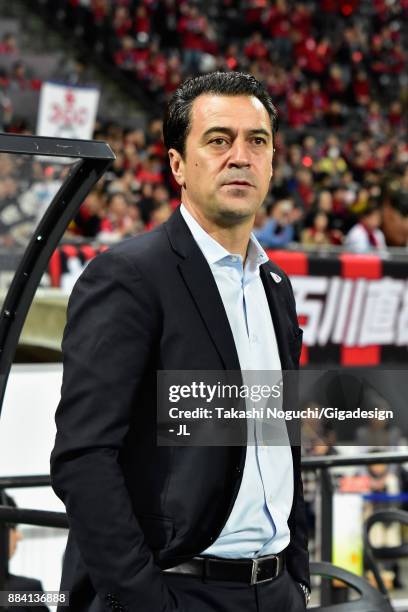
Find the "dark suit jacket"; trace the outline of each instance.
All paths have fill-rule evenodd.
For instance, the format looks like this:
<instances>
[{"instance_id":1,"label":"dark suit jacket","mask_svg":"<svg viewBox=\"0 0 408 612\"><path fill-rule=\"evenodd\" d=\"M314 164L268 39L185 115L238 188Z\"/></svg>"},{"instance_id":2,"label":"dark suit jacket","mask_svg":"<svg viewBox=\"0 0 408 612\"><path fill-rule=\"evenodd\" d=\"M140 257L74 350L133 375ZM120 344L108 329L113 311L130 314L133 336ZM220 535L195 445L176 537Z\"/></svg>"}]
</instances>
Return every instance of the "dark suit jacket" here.
<instances>
[{"instance_id":1,"label":"dark suit jacket","mask_svg":"<svg viewBox=\"0 0 408 612\"><path fill-rule=\"evenodd\" d=\"M25 591L43 591L42 583L36 579L18 575L8 574L5 584L5 590L13 592L14 591L18 592ZM39 612L49 612L49 608L44 605L32 607L33 606L27 606L23 605L6 607L6 609L15 612L32 612L33 609Z\"/></svg>"},{"instance_id":2,"label":"dark suit jacket","mask_svg":"<svg viewBox=\"0 0 408 612\"><path fill-rule=\"evenodd\" d=\"M158 568L167 568L202 552L218 537L230 513L240 487L246 452L246 446L212 447L170 447L156 445L156 370L240 370L239 361L225 310L210 269L178 209L166 223L149 233L127 240L94 259L87 267L75 287L69 302L68 319L63 341L64 371L61 400L56 413L57 436L51 458L52 487L66 506L70 527L61 588L71 590L72 611L83 612L106 610L116 603L125 610L151 612L173 610L172 599ZM292 289L284 272L270 261L261 266L261 273L272 315L283 369L298 369L302 333L298 326ZM289 520L291 539L287 552L287 567L294 578L309 584L307 541L300 467L300 447L293 446L294 500ZM271 279L271 270L284 279L278 284Z\"/></svg>"}]
</instances>

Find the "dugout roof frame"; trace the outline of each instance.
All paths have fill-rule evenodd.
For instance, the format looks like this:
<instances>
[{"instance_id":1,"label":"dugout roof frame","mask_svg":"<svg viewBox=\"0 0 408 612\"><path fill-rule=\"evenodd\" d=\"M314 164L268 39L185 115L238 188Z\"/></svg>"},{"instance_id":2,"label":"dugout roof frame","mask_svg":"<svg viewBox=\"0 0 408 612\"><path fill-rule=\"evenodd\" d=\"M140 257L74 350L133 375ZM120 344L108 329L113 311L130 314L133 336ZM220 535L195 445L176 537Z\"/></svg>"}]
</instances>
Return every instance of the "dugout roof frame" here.
<instances>
[{"instance_id":1,"label":"dugout roof frame","mask_svg":"<svg viewBox=\"0 0 408 612\"><path fill-rule=\"evenodd\" d=\"M115 159L115 155L109 145L102 141L82 140L9 134L1 133L0 138L0 153L39 156L54 158L70 158L77 163L73 166L35 229L13 277L0 311L0 415L9 374L23 326L36 291L49 260L69 224L92 188L103 175Z\"/></svg>"}]
</instances>

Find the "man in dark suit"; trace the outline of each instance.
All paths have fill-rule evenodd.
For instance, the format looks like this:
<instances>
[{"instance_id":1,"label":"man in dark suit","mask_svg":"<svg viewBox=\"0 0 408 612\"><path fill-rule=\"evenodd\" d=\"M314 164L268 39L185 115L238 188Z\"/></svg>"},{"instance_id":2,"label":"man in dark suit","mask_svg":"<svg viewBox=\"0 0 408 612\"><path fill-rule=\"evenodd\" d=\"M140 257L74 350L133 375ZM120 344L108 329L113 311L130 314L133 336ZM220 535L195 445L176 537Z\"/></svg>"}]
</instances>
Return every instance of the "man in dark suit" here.
<instances>
[{"instance_id":1,"label":"man in dark suit","mask_svg":"<svg viewBox=\"0 0 408 612\"><path fill-rule=\"evenodd\" d=\"M40 580L24 576L17 575L7 572L6 577L4 590L9 593L20 593L24 591L34 591L44 593L42 584ZM9 560L13 557L17 549L18 542L22 539L22 534L18 528L18 524L8 524L9 534ZM0 491L0 504L17 508L15 500L3 491ZM12 610L15 612L26 612L32 610L32 606L27 606L22 603L20 605L6 606L5 610ZM44 605L39 605L35 608L41 612L49 612L49 608Z\"/></svg>"},{"instance_id":2,"label":"man in dark suit","mask_svg":"<svg viewBox=\"0 0 408 612\"><path fill-rule=\"evenodd\" d=\"M272 175L273 144L277 112L263 86L253 77L240 73L211 73L185 82L172 97L166 112L163 130L173 176L180 186L182 203L167 222L149 233L127 240L91 261L72 292L63 343L64 371L61 400L56 413L57 435L50 462L53 488L66 505L70 529L60 589L70 591L70 610L77 612L100 612L111 609L132 612L187 612L279 610L304 610L310 585L299 445L266 446L259 443L222 446L161 446L156 443L157 372L162 370L193 371L290 370L298 369L302 334L298 326L292 289L285 273L270 261L251 233L255 215L265 198Z\"/></svg>"}]
</instances>

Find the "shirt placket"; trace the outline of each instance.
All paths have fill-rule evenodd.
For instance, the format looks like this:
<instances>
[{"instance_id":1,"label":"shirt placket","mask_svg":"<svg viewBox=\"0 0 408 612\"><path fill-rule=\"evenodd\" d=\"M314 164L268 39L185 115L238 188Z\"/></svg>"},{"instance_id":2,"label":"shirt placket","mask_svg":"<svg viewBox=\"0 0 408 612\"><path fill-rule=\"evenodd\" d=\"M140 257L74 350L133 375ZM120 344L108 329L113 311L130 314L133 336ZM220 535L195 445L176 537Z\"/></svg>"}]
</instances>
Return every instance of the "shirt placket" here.
<instances>
[{"instance_id":1,"label":"shirt placket","mask_svg":"<svg viewBox=\"0 0 408 612\"><path fill-rule=\"evenodd\" d=\"M276 532L276 527L271 506L270 492L268 491L267 484L268 480L265 476L269 467L269 454L270 448L264 444L262 429L262 419L255 418L250 420L251 424L250 430L254 440L254 449L260 477L262 483L265 507L271 522L271 533L270 538L273 538ZM257 359L256 350L257 337L254 338L251 321L252 320L249 293L251 284L257 281L257 275L248 271L243 277L242 287L243 293L243 302L245 310L245 318L248 336L249 353L251 356L251 365L255 373L250 379L250 384L258 384L259 375L257 373L259 364ZM251 409L259 410L262 404L257 406L255 401L251 399ZM261 550L256 553L260 554Z\"/></svg>"}]
</instances>

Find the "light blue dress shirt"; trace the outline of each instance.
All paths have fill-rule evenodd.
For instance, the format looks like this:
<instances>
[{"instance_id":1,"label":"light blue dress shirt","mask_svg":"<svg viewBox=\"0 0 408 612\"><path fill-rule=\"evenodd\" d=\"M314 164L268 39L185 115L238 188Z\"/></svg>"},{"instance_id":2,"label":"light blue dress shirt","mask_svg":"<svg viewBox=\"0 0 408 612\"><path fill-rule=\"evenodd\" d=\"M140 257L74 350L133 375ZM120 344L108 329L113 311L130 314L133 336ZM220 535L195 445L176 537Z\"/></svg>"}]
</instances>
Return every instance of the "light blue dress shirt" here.
<instances>
[{"instance_id":1,"label":"light blue dress shirt","mask_svg":"<svg viewBox=\"0 0 408 612\"><path fill-rule=\"evenodd\" d=\"M227 558L250 558L279 553L290 543L290 531L287 523L293 500L293 463L289 441L282 446L262 444L257 422L250 419L254 443L247 446L246 460L240 489L229 517L219 537L201 554ZM204 230L182 203L180 211L198 245L207 261L214 276L231 328L243 376L247 370L282 372L276 338L270 311L259 270L260 265L268 261L268 257L252 233L251 234L244 268L241 255L230 253Z\"/></svg>"}]
</instances>

